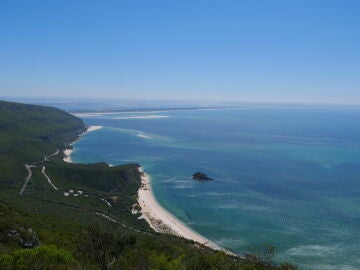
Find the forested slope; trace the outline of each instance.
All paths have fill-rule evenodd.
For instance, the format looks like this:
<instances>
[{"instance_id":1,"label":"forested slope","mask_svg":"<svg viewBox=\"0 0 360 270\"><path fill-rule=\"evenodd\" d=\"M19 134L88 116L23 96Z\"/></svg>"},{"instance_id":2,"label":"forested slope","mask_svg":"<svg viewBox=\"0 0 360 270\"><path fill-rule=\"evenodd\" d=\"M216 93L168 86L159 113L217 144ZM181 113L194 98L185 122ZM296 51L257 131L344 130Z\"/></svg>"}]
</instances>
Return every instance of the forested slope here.
<instances>
[{"instance_id":1,"label":"forested slope","mask_svg":"<svg viewBox=\"0 0 360 270\"><path fill-rule=\"evenodd\" d=\"M46 155L53 153L59 148L64 148L64 144L76 138L80 132L85 129L85 125L82 120L77 118L70 114L58 109L49 107L23 104L17 103L0 101L0 181L15 181L22 177L25 171L24 164L34 162L40 160Z\"/></svg>"}]
</instances>

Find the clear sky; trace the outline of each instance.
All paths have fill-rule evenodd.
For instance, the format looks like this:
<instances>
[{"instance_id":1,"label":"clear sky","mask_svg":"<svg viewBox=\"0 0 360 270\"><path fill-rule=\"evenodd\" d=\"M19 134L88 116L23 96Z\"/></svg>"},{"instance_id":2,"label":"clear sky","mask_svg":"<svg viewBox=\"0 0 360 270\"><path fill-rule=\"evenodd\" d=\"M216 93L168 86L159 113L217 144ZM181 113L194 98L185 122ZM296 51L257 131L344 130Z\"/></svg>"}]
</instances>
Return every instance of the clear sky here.
<instances>
[{"instance_id":1,"label":"clear sky","mask_svg":"<svg viewBox=\"0 0 360 270\"><path fill-rule=\"evenodd\" d=\"M150 0L145 1L135 0L98 1L86 0L23 0L0 0L0 97L67 97L184 100L278 102L360 103L360 1L340 0L262 0L235 1L221 0L166 0L162 1Z\"/></svg>"}]
</instances>

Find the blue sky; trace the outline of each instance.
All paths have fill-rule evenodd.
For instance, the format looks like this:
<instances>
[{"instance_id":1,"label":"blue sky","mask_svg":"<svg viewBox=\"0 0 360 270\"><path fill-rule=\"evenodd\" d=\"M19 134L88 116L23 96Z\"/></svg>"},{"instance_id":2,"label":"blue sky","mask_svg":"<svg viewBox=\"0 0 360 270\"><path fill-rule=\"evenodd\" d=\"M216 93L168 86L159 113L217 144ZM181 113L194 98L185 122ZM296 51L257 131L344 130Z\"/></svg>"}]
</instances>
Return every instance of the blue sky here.
<instances>
[{"instance_id":1,"label":"blue sky","mask_svg":"<svg viewBox=\"0 0 360 270\"><path fill-rule=\"evenodd\" d=\"M339 103L360 104L360 1L307 0L286 0L213 1L209 0L175 1L121 1L61 0L57 1L3 0L0 4L0 97L32 97L103 98L167 100L284 102Z\"/></svg>"}]
</instances>

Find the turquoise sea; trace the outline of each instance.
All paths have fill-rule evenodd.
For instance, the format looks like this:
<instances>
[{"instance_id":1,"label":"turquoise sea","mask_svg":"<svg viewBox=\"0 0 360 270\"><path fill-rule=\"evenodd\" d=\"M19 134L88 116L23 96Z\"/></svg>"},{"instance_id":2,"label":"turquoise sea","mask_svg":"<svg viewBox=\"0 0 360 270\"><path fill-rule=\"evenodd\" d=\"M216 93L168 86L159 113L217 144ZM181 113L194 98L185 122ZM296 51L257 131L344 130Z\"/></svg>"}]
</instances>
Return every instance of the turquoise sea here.
<instances>
[{"instance_id":1,"label":"turquoise sea","mask_svg":"<svg viewBox=\"0 0 360 270\"><path fill-rule=\"evenodd\" d=\"M190 227L220 245L240 253L258 248L264 243L274 244L278 250L276 259L280 261L287 260L298 264L301 269L360 269L360 107L274 107L270 108L256 108L126 113L86 115L81 116L88 125L101 125L106 128L89 133L74 145L75 150L71 158L76 162L92 162L105 161L114 165L133 162L140 163L152 178L155 195L162 205ZM197 171L206 172L214 181L198 182L191 179L191 175Z\"/></svg>"}]
</instances>

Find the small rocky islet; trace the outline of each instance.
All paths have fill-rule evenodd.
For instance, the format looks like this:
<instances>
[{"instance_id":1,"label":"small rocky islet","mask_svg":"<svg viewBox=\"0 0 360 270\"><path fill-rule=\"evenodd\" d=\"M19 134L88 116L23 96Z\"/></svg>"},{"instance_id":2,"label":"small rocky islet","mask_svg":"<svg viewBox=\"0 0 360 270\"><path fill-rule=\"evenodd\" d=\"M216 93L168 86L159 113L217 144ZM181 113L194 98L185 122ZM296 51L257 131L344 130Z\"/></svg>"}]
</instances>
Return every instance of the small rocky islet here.
<instances>
[{"instance_id":1,"label":"small rocky islet","mask_svg":"<svg viewBox=\"0 0 360 270\"><path fill-rule=\"evenodd\" d=\"M201 181L204 180L213 180L213 179L208 177L205 173L199 172L197 172L192 175L192 179Z\"/></svg>"}]
</instances>

